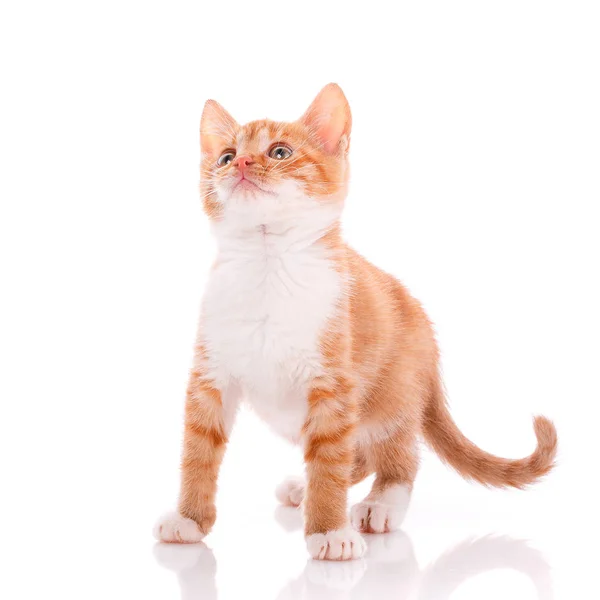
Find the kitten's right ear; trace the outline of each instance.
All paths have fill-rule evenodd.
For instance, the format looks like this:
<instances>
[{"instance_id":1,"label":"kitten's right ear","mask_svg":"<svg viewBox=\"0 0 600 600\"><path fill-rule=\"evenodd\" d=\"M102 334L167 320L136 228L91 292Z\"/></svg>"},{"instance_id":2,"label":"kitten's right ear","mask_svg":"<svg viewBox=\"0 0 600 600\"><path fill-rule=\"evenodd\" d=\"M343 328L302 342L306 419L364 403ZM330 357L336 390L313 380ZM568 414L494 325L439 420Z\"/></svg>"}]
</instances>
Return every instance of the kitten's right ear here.
<instances>
[{"instance_id":1,"label":"kitten's right ear","mask_svg":"<svg viewBox=\"0 0 600 600\"><path fill-rule=\"evenodd\" d=\"M347 100L340 86L331 82L322 89L300 120L305 125L314 133L324 149L331 154L342 149L347 151L349 143L352 121L350 108Z\"/></svg>"},{"instance_id":2,"label":"kitten's right ear","mask_svg":"<svg viewBox=\"0 0 600 600\"><path fill-rule=\"evenodd\" d=\"M213 100L207 100L204 107L201 119L200 130L201 149L202 153L214 153L218 152L228 145L235 136L239 127L237 123L225 109L217 102Z\"/></svg>"}]
</instances>

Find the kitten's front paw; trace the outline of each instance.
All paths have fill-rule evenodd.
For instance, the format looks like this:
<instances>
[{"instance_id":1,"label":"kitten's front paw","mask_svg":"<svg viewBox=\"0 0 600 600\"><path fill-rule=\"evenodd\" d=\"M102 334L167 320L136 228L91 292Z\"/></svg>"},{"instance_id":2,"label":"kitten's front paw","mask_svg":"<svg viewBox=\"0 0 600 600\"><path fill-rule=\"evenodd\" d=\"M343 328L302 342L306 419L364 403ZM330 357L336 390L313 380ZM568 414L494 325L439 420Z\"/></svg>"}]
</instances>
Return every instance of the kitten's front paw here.
<instances>
[{"instance_id":1,"label":"kitten's front paw","mask_svg":"<svg viewBox=\"0 0 600 600\"><path fill-rule=\"evenodd\" d=\"M366 544L360 535L355 530L350 527L325 533L319 533L310 535L306 537L308 551L313 559L324 560L347 560L356 559L362 557L366 550Z\"/></svg>"},{"instance_id":2,"label":"kitten's front paw","mask_svg":"<svg viewBox=\"0 0 600 600\"><path fill-rule=\"evenodd\" d=\"M201 541L204 536L197 523L191 519L184 517L178 513L172 512L164 515L156 524L153 531L154 536L158 541L166 543L196 543Z\"/></svg>"},{"instance_id":3,"label":"kitten's front paw","mask_svg":"<svg viewBox=\"0 0 600 600\"><path fill-rule=\"evenodd\" d=\"M299 507L304 497L305 489L305 483L303 478L297 477L289 477L280 484L276 489L275 493L278 500L285 506L290 506Z\"/></svg>"}]
</instances>

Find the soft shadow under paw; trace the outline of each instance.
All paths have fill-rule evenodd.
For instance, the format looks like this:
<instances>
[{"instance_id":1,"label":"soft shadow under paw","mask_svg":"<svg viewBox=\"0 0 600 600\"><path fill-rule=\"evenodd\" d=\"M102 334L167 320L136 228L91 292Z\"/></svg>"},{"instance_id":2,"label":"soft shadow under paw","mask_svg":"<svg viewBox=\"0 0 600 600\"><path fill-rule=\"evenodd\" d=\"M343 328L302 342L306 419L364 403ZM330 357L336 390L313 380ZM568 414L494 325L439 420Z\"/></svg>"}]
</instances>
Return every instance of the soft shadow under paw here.
<instances>
[{"instance_id":1,"label":"soft shadow under paw","mask_svg":"<svg viewBox=\"0 0 600 600\"><path fill-rule=\"evenodd\" d=\"M308 561L304 572L304 576L310 584L338 590L349 590L353 588L363 576L367 568L366 561L357 560L339 562L312 560Z\"/></svg>"},{"instance_id":2,"label":"soft shadow under paw","mask_svg":"<svg viewBox=\"0 0 600 600\"><path fill-rule=\"evenodd\" d=\"M201 598L205 600L218 600L216 584L216 560L211 550L203 543L191 545L179 545L158 543L154 547L154 555L158 564L176 574L181 592L181 598Z\"/></svg>"},{"instance_id":3,"label":"soft shadow under paw","mask_svg":"<svg viewBox=\"0 0 600 600\"><path fill-rule=\"evenodd\" d=\"M182 545L158 543L154 545L153 554L158 564L163 567L176 573L195 567L200 564L206 569L216 565L212 552L204 543Z\"/></svg>"}]
</instances>

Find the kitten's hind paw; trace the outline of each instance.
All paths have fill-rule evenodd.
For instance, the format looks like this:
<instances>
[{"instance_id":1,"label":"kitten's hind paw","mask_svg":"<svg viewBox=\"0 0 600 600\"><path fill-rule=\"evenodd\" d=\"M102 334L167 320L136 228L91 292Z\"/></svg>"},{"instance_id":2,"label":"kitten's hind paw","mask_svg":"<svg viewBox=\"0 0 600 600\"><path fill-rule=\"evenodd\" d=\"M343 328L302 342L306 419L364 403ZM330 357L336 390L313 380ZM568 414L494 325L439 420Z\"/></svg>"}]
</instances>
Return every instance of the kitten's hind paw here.
<instances>
[{"instance_id":1,"label":"kitten's hind paw","mask_svg":"<svg viewBox=\"0 0 600 600\"><path fill-rule=\"evenodd\" d=\"M397 484L391 486L377 495L372 494L351 508L351 523L355 529L364 533L386 533L399 529L406 515L410 500L410 490L405 484Z\"/></svg>"},{"instance_id":2,"label":"kitten's hind paw","mask_svg":"<svg viewBox=\"0 0 600 600\"><path fill-rule=\"evenodd\" d=\"M166 543L180 543L180 544L200 542L204 536L196 522L191 519L184 517L178 513L172 512L164 515L156 524L153 531L154 536L158 541Z\"/></svg>"},{"instance_id":3,"label":"kitten's hind paw","mask_svg":"<svg viewBox=\"0 0 600 600\"><path fill-rule=\"evenodd\" d=\"M304 497L305 489L305 483L303 478L297 477L289 477L280 484L276 489L275 493L278 500L285 506L299 507Z\"/></svg>"}]
</instances>

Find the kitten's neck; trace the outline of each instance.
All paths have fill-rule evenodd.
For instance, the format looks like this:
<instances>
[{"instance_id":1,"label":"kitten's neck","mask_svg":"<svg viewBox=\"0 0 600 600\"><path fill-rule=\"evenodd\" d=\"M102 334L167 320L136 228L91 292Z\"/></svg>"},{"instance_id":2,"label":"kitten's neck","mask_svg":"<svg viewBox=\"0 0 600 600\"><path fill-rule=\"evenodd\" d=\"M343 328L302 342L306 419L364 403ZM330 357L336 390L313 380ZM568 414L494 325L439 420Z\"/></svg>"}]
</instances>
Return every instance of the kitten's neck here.
<instances>
[{"instance_id":1,"label":"kitten's neck","mask_svg":"<svg viewBox=\"0 0 600 600\"><path fill-rule=\"evenodd\" d=\"M250 225L229 224L225 222L215 225L214 231L218 246L219 254L241 253L249 255L256 251L263 252L272 255L278 255L290 252L302 252L322 243L333 244L338 243L341 239L339 213L323 211L320 215L310 214L284 218L263 223L257 223Z\"/></svg>"}]
</instances>

